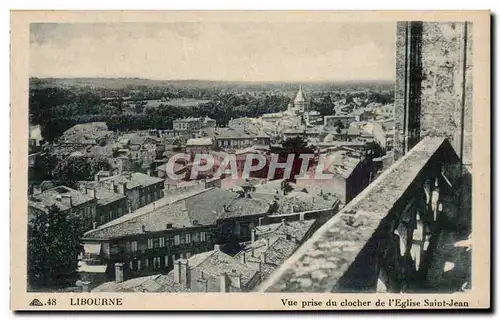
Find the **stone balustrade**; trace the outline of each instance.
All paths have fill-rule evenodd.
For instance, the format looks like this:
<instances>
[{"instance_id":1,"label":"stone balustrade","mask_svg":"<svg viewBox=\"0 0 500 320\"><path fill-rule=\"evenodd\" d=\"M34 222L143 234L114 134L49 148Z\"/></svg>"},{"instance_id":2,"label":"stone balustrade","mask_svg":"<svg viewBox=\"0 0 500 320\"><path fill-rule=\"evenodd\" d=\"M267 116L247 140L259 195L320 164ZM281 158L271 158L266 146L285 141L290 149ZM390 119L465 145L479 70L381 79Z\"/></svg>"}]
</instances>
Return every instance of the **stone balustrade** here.
<instances>
[{"instance_id":1,"label":"stone balustrade","mask_svg":"<svg viewBox=\"0 0 500 320\"><path fill-rule=\"evenodd\" d=\"M466 226L470 226L470 208L463 203L471 199L464 196L463 186L464 168L447 138L427 137L385 171L361 193L313 234L311 238L303 245L256 290L263 292L418 292L429 290L427 275L436 261L433 257L439 248L438 244L442 230L468 230Z\"/></svg>"}]
</instances>

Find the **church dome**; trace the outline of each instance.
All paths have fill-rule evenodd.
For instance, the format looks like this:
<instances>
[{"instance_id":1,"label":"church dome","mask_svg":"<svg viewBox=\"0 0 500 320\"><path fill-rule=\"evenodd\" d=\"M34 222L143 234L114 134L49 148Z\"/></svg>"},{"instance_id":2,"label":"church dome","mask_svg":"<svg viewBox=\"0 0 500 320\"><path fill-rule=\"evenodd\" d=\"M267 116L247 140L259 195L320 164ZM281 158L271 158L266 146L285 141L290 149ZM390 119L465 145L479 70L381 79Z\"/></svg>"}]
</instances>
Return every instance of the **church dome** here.
<instances>
[{"instance_id":1,"label":"church dome","mask_svg":"<svg viewBox=\"0 0 500 320\"><path fill-rule=\"evenodd\" d=\"M298 92L294 100L295 105L296 104L299 103L304 103L305 101L304 95L302 91L302 88L300 87Z\"/></svg>"}]
</instances>

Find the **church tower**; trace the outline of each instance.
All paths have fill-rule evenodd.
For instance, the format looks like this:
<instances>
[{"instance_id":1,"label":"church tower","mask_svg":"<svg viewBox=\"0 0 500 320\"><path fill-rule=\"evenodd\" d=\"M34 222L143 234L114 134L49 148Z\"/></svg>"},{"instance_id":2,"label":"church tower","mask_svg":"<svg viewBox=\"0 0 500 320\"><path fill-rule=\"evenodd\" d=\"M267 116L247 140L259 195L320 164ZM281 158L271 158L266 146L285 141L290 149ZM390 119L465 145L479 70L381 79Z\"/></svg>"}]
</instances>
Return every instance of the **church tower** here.
<instances>
[{"instance_id":1,"label":"church tower","mask_svg":"<svg viewBox=\"0 0 500 320\"><path fill-rule=\"evenodd\" d=\"M299 112L303 113L306 109L306 103L307 105L302 89L300 85L299 90L294 100L294 109Z\"/></svg>"}]
</instances>

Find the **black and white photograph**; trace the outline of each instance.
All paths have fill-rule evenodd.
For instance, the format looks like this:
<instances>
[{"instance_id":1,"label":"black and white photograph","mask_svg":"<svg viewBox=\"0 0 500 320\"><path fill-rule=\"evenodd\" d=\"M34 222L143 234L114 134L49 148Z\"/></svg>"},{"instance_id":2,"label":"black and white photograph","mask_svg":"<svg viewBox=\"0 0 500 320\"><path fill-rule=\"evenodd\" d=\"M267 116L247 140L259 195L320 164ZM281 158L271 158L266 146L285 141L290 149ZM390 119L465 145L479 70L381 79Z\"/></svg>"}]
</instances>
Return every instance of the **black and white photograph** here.
<instances>
[{"instance_id":1,"label":"black and white photograph","mask_svg":"<svg viewBox=\"0 0 500 320\"><path fill-rule=\"evenodd\" d=\"M376 308L372 300L337 294L355 293L387 299L384 308L469 308L480 302L459 298L475 291L473 239L485 237L473 222L477 214L489 220L489 212L473 211L473 190L476 186L477 154L474 136L477 109L488 112L489 104L476 105L475 19L330 19L287 19L287 12L281 12L281 19L262 21L227 19L187 19L183 21L37 21L29 23L27 104L27 156L26 225L11 232L25 234L25 289L33 298L29 307L38 310L61 303L76 308L121 307L120 294L151 294L160 301L166 294L239 293L240 304L252 299L251 293L273 293L276 308ZM288 293L330 293L329 298L289 299Z\"/></svg>"}]
</instances>

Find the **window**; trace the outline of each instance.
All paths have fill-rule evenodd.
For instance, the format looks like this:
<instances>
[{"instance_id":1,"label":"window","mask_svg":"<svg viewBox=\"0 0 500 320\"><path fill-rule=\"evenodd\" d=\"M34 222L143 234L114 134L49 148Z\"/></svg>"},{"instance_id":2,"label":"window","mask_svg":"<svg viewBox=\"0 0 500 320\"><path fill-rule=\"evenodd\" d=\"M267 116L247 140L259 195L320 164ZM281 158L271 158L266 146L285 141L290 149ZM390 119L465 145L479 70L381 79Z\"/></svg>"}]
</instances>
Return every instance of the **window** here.
<instances>
[{"instance_id":1,"label":"window","mask_svg":"<svg viewBox=\"0 0 500 320\"><path fill-rule=\"evenodd\" d=\"M118 214L120 217L123 213L123 210L120 206L118 209Z\"/></svg>"},{"instance_id":2,"label":"window","mask_svg":"<svg viewBox=\"0 0 500 320\"><path fill-rule=\"evenodd\" d=\"M186 244L192 243L191 242L191 234L189 233L188 232L185 236L185 240Z\"/></svg>"},{"instance_id":3,"label":"window","mask_svg":"<svg viewBox=\"0 0 500 320\"><path fill-rule=\"evenodd\" d=\"M154 245L153 239L148 239L148 247L146 248L151 249L153 248L153 243Z\"/></svg>"},{"instance_id":4,"label":"window","mask_svg":"<svg viewBox=\"0 0 500 320\"><path fill-rule=\"evenodd\" d=\"M165 245L165 239L164 237L160 237L159 240L159 247L164 247Z\"/></svg>"},{"instance_id":5,"label":"window","mask_svg":"<svg viewBox=\"0 0 500 320\"><path fill-rule=\"evenodd\" d=\"M159 269L161 266L161 261L160 257L154 257L153 260L153 268L155 269Z\"/></svg>"},{"instance_id":6,"label":"window","mask_svg":"<svg viewBox=\"0 0 500 320\"><path fill-rule=\"evenodd\" d=\"M133 261L130 261L129 264L129 268L130 270L134 270L133 265Z\"/></svg>"},{"instance_id":7,"label":"window","mask_svg":"<svg viewBox=\"0 0 500 320\"><path fill-rule=\"evenodd\" d=\"M149 258L145 258L144 260L144 264L145 268L149 268Z\"/></svg>"},{"instance_id":8,"label":"window","mask_svg":"<svg viewBox=\"0 0 500 320\"><path fill-rule=\"evenodd\" d=\"M141 270L141 261L139 260L137 260L137 271Z\"/></svg>"},{"instance_id":9,"label":"window","mask_svg":"<svg viewBox=\"0 0 500 320\"><path fill-rule=\"evenodd\" d=\"M174 238L174 245L179 245L180 243L180 235L175 235Z\"/></svg>"},{"instance_id":10,"label":"window","mask_svg":"<svg viewBox=\"0 0 500 320\"><path fill-rule=\"evenodd\" d=\"M202 231L201 233L200 231L200 241L202 242L206 241L206 232Z\"/></svg>"},{"instance_id":11,"label":"window","mask_svg":"<svg viewBox=\"0 0 500 320\"><path fill-rule=\"evenodd\" d=\"M111 212L110 210L108 214L109 218L109 222L110 221L114 219L113 214L112 210Z\"/></svg>"},{"instance_id":12,"label":"window","mask_svg":"<svg viewBox=\"0 0 500 320\"><path fill-rule=\"evenodd\" d=\"M102 224L106 223L105 217L106 216L102 215L100 217L100 224Z\"/></svg>"},{"instance_id":13,"label":"window","mask_svg":"<svg viewBox=\"0 0 500 320\"><path fill-rule=\"evenodd\" d=\"M138 249L138 245L137 241L132 241L131 244L131 250L132 252L136 252Z\"/></svg>"},{"instance_id":14,"label":"window","mask_svg":"<svg viewBox=\"0 0 500 320\"><path fill-rule=\"evenodd\" d=\"M141 205L145 205L145 196L141 196L141 201L140 199Z\"/></svg>"},{"instance_id":15,"label":"window","mask_svg":"<svg viewBox=\"0 0 500 320\"><path fill-rule=\"evenodd\" d=\"M200 237L199 235L201 234L197 232L194 232L192 235L192 242L198 242Z\"/></svg>"}]
</instances>

